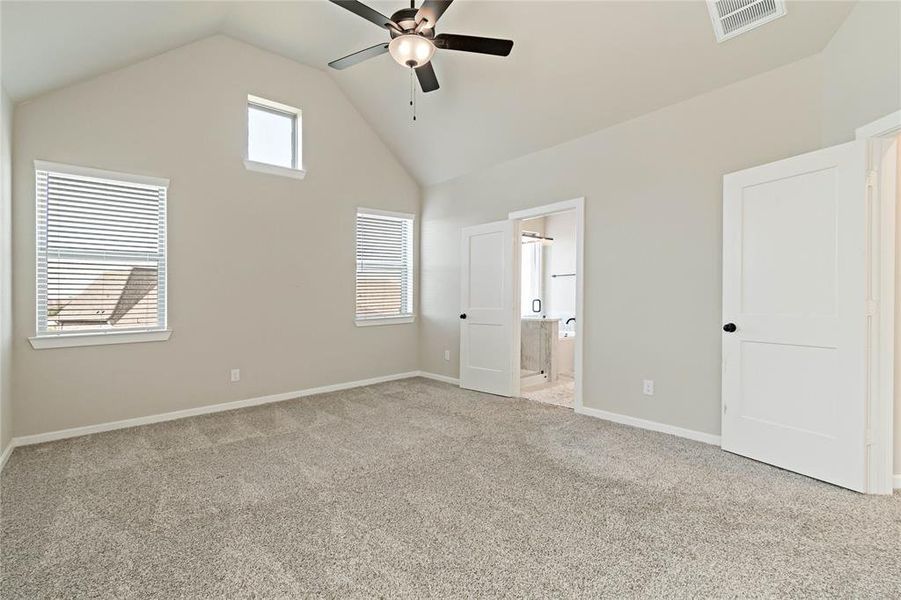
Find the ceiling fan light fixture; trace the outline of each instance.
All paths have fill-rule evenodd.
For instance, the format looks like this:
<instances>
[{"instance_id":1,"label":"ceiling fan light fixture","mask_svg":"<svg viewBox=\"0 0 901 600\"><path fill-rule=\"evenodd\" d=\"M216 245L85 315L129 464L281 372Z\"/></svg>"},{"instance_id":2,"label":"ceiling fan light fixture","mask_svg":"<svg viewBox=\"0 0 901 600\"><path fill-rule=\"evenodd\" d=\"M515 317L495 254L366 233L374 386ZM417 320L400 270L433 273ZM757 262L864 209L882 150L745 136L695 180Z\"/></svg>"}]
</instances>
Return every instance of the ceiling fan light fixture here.
<instances>
[{"instance_id":1,"label":"ceiling fan light fixture","mask_svg":"<svg viewBox=\"0 0 901 600\"><path fill-rule=\"evenodd\" d=\"M416 68L426 64L430 61L435 51L435 46L431 40L420 35L412 34L404 34L393 38L389 44L388 50L393 59L400 65L412 68Z\"/></svg>"}]
</instances>

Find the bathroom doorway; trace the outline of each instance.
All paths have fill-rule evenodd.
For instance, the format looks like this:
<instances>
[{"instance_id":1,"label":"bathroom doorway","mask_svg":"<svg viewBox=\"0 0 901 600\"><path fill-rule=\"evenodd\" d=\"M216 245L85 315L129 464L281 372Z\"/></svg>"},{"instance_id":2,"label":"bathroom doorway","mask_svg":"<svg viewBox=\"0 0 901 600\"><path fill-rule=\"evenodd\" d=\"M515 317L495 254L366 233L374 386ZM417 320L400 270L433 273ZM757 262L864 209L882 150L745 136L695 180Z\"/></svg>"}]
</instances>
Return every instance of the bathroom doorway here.
<instances>
[{"instance_id":1,"label":"bathroom doorway","mask_svg":"<svg viewBox=\"0 0 901 600\"><path fill-rule=\"evenodd\" d=\"M519 306L520 396L532 400L577 410L581 407L581 312L582 284L581 277L583 200L579 199L511 213L509 219L519 221L520 239Z\"/></svg>"}]
</instances>

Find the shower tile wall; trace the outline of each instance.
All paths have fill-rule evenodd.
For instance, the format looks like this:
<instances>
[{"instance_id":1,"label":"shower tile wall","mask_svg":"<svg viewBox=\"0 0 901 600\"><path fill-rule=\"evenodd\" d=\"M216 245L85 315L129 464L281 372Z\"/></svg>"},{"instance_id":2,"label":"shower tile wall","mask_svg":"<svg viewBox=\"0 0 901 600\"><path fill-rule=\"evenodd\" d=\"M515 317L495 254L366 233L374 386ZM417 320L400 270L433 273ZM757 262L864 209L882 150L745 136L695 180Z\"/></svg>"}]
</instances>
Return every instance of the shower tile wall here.
<instances>
[{"instance_id":1,"label":"shower tile wall","mask_svg":"<svg viewBox=\"0 0 901 600\"><path fill-rule=\"evenodd\" d=\"M555 319L521 319L521 369L530 373L536 373L543 372L547 374L549 383L555 381L557 376L554 355L554 346L558 337L559 321Z\"/></svg>"}]
</instances>

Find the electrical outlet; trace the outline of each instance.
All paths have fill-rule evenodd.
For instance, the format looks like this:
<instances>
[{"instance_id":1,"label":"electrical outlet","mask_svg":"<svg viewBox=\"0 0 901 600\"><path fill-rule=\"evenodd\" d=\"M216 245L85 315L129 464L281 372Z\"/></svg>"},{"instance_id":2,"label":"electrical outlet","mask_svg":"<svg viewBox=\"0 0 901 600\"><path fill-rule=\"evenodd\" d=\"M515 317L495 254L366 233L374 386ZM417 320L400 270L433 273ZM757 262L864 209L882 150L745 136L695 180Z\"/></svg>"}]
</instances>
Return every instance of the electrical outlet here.
<instances>
[{"instance_id":1,"label":"electrical outlet","mask_svg":"<svg viewBox=\"0 0 901 600\"><path fill-rule=\"evenodd\" d=\"M232 383L239 382L241 377L240 373L240 369L231 369L230 374L230 380Z\"/></svg>"},{"instance_id":2,"label":"electrical outlet","mask_svg":"<svg viewBox=\"0 0 901 600\"><path fill-rule=\"evenodd\" d=\"M450 361L450 350L445 350L444 353L444 360L446 361Z\"/></svg>"},{"instance_id":3,"label":"electrical outlet","mask_svg":"<svg viewBox=\"0 0 901 600\"><path fill-rule=\"evenodd\" d=\"M643 386L642 390L644 395L650 396L654 396L654 380L645 379L643 382Z\"/></svg>"}]
</instances>

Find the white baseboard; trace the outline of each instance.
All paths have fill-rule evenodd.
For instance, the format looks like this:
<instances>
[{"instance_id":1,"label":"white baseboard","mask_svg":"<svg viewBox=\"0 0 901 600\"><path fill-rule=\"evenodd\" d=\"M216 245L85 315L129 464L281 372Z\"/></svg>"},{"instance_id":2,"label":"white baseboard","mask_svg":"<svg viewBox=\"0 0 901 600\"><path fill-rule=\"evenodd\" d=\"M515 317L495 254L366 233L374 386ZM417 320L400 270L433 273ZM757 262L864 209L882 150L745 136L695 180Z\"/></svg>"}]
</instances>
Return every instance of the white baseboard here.
<instances>
[{"instance_id":1,"label":"white baseboard","mask_svg":"<svg viewBox=\"0 0 901 600\"><path fill-rule=\"evenodd\" d=\"M901 489L901 474L895 474L893 478L893 487L896 491L897 490Z\"/></svg>"},{"instance_id":2,"label":"white baseboard","mask_svg":"<svg viewBox=\"0 0 901 600\"><path fill-rule=\"evenodd\" d=\"M459 385L459 379L451 377L423 371L412 371L402 373L263 396L247 399L122 420L31 435L15 437L0 456L0 470L14 447L30 445L167 421L283 401L298 398L420 376L426 378L454 385ZM591 408L582 407L577 409L578 413L644 429L670 434L714 445L720 445L720 437L713 435ZM899 487L901 476L895 476L895 486Z\"/></svg>"},{"instance_id":3,"label":"white baseboard","mask_svg":"<svg viewBox=\"0 0 901 600\"><path fill-rule=\"evenodd\" d=\"M577 413L643 429L669 434L712 445L721 446L721 436L678 427L638 418L587 407L576 408Z\"/></svg>"},{"instance_id":4,"label":"white baseboard","mask_svg":"<svg viewBox=\"0 0 901 600\"><path fill-rule=\"evenodd\" d=\"M0 471L1 473L15 446L15 440L11 440L7 445L0 455Z\"/></svg>"},{"instance_id":5,"label":"white baseboard","mask_svg":"<svg viewBox=\"0 0 901 600\"><path fill-rule=\"evenodd\" d=\"M419 371L418 376L454 385L459 385L459 379L451 377L424 371Z\"/></svg>"},{"instance_id":6,"label":"white baseboard","mask_svg":"<svg viewBox=\"0 0 901 600\"><path fill-rule=\"evenodd\" d=\"M420 371L412 371L373 378L306 389L199 407L93 425L18 437L13 439L8 450L15 446L23 446L82 436L91 434L173 420L194 416L219 412L283 401L291 399L349 389L419 376Z\"/></svg>"}]
</instances>

